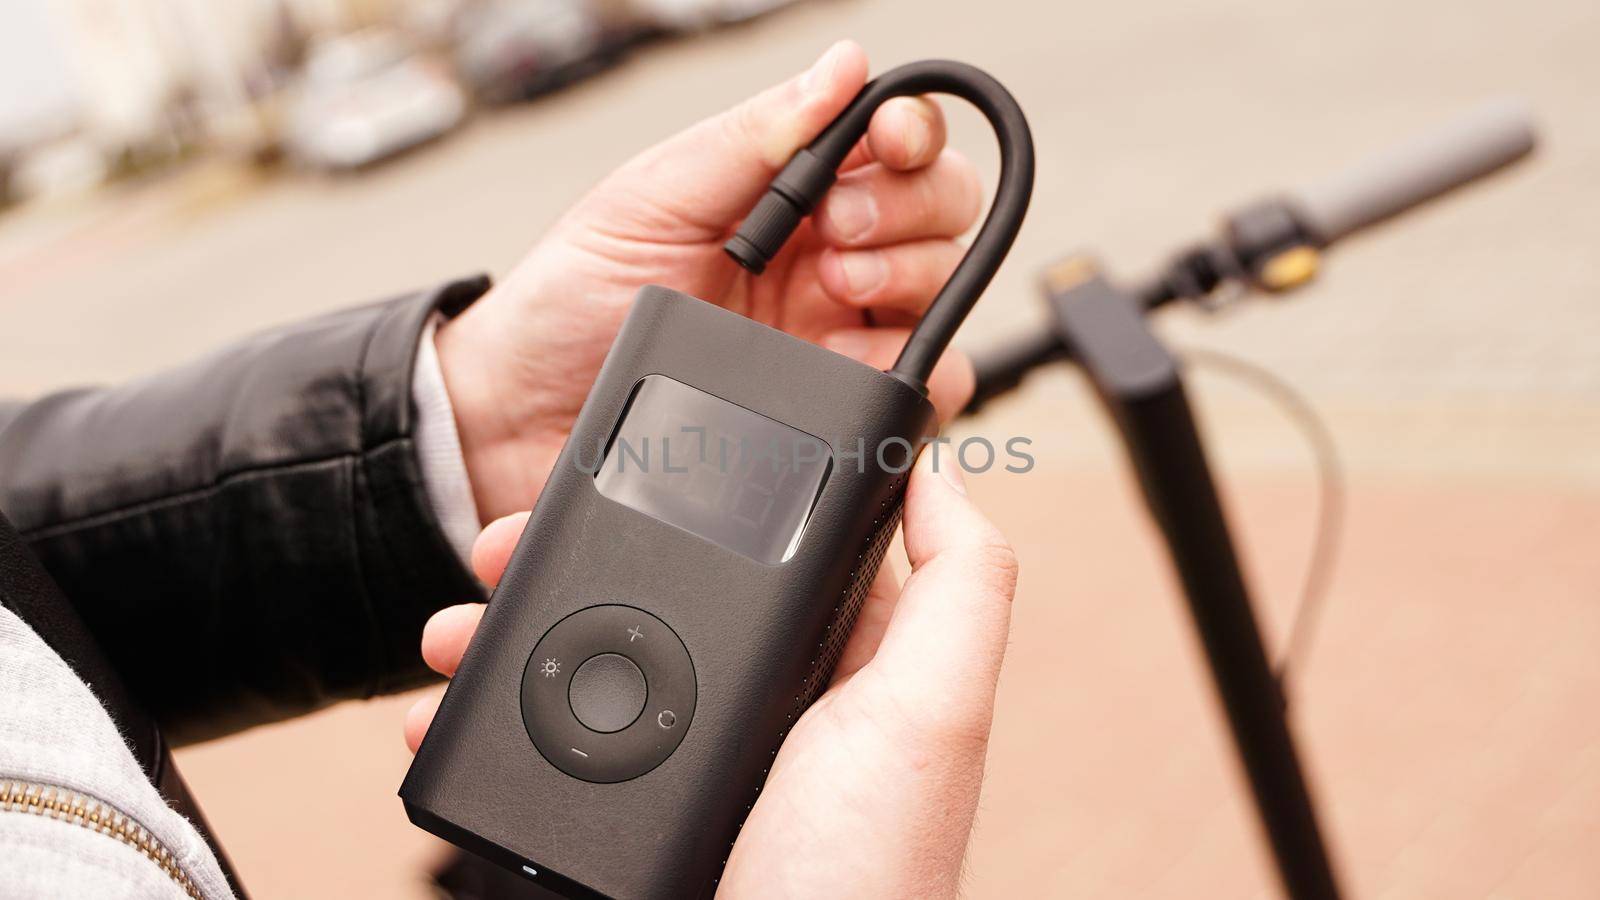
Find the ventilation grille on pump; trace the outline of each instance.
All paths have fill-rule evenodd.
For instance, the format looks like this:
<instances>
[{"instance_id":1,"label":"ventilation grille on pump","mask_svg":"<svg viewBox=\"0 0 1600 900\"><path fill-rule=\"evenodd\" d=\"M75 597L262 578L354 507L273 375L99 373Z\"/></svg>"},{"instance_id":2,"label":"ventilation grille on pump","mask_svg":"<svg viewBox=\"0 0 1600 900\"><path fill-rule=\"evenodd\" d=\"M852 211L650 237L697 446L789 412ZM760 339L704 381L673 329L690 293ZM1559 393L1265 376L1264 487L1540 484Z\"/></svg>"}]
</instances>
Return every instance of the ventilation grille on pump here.
<instances>
[{"instance_id":1,"label":"ventilation grille on pump","mask_svg":"<svg viewBox=\"0 0 1600 900\"><path fill-rule=\"evenodd\" d=\"M795 706L770 755L776 757L781 742L800 715L826 690L833 672L901 519L904 496L901 480L892 485L874 524L874 529L858 556L851 580L840 596L829 625L818 645L818 652L795 700ZM697 900L706 900L714 895L720 880L720 875L702 887ZM754 804L753 796L744 811L747 817ZM770 768L762 771L763 784ZM725 853L723 867L729 859Z\"/></svg>"},{"instance_id":2,"label":"ventilation grille on pump","mask_svg":"<svg viewBox=\"0 0 1600 900\"><path fill-rule=\"evenodd\" d=\"M899 523L903 506L903 494L896 490L878 518L874 532L861 552L850 584L843 593L832 620L819 645L819 652L796 699L797 712L803 712L825 691Z\"/></svg>"}]
</instances>

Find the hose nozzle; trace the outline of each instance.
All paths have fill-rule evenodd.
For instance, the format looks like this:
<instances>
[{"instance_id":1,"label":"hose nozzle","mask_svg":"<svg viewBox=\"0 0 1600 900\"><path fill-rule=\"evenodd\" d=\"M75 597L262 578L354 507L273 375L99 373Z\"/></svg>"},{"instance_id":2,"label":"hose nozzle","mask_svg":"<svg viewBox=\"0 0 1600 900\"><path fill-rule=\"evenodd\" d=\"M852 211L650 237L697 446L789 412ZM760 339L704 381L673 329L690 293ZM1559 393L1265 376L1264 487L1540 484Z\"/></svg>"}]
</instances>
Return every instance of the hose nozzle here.
<instances>
[{"instance_id":1,"label":"hose nozzle","mask_svg":"<svg viewBox=\"0 0 1600 900\"><path fill-rule=\"evenodd\" d=\"M781 249L805 216L809 215L836 179L835 170L807 148L796 153L770 184L769 188L723 249L736 261L753 274L760 274Z\"/></svg>"}]
</instances>

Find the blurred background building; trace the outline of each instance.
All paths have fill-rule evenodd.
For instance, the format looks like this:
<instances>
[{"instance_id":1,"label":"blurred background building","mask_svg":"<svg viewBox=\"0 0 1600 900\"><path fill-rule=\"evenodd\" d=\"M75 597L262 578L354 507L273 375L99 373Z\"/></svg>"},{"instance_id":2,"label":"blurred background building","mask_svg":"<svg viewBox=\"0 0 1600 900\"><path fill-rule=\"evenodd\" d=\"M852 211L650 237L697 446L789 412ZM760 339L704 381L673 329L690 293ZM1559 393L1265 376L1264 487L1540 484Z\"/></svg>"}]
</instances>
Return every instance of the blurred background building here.
<instances>
[{"instance_id":1,"label":"blurred background building","mask_svg":"<svg viewBox=\"0 0 1600 900\"><path fill-rule=\"evenodd\" d=\"M172 163L194 153L210 151L266 161L285 153L299 163L334 168L366 166L448 132L459 124L470 101L501 102L534 96L602 67L630 44L655 36L741 21L785 4L790 0L209 0L17 0L0 13L0 48L4 53L0 98L0 159L6 160L5 198L15 200L70 192Z\"/></svg>"},{"instance_id":2,"label":"blurred background building","mask_svg":"<svg viewBox=\"0 0 1600 900\"><path fill-rule=\"evenodd\" d=\"M1542 144L1532 160L1340 247L1306 291L1217 313L1175 312L1158 326L1173 345L1225 351L1270 369L1306 395L1328 422L1346 462L1348 513L1333 587L1308 655L1296 661L1291 712L1351 896L1391 898L1591 898L1600 890L1600 472L1600 132L1600 7L1590 0L1299 3L1264 0L1082 5L1013 0L805 0L629 0L7 0L0 12L0 258L0 395L135 377L260 327L477 271L504 272L584 189L642 147L798 70L837 37L861 40L878 69L929 55L966 59L995 73L1027 108L1041 155L1034 205L1014 252L957 342L972 348L1044 320L1036 297L1039 269L1068 251L1094 250L1117 276L1136 277L1237 203L1302 183L1497 94L1526 97L1537 114ZM959 432L1033 437L1034 472L973 477L971 491L1018 546L1023 573L966 888L973 897L1272 897L1272 872L1175 587L1106 424L1077 375L1063 369L1039 375ZM180 763L259 897L428 896L445 848L407 823L394 793L405 770L400 697L355 704L182 751ZM1269 637L1281 641L1306 561L1317 488L1301 439L1261 397L1200 369L1192 383ZM992 139L971 111L948 103L954 143L994 176Z\"/></svg>"}]
</instances>

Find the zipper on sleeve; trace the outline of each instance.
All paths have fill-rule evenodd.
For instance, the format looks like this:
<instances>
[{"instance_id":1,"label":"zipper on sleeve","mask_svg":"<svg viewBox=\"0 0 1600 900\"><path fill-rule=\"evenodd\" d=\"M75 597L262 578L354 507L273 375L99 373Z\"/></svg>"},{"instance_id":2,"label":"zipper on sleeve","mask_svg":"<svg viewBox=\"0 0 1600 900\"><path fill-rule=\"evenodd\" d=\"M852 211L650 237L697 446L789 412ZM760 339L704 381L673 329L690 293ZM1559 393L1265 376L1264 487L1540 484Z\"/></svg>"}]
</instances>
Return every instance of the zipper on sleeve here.
<instances>
[{"instance_id":1,"label":"zipper on sleeve","mask_svg":"<svg viewBox=\"0 0 1600 900\"><path fill-rule=\"evenodd\" d=\"M191 877L177 864L176 856L143 825L95 797L57 786L13 779L0 779L0 813L7 812L45 816L108 836L134 849L155 864L182 890L193 900L204 900Z\"/></svg>"}]
</instances>

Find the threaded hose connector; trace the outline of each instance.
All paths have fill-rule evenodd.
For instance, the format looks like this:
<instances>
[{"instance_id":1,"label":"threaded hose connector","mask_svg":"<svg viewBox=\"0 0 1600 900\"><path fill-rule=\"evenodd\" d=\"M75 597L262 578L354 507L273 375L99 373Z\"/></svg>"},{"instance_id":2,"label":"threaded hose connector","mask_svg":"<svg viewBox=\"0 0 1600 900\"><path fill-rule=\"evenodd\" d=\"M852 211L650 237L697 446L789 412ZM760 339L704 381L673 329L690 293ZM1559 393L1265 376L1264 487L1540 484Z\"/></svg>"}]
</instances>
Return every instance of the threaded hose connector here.
<instances>
[{"instance_id":1,"label":"threaded hose connector","mask_svg":"<svg viewBox=\"0 0 1600 900\"><path fill-rule=\"evenodd\" d=\"M809 215L836 179L835 169L837 165L819 157L807 148L796 153L771 183L768 190L725 246L724 250L743 267L759 275L777 254L805 216Z\"/></svg>"},{"instance_id":2,"label":"threaded hose connector","mask_svg":"<svg viewBox=\"0 0 1600 900\"><path fill-rule=\"evenodd\" d=\"M755 274L761 274L799 225L805 215L793 201L774 190L769 190L747 217L733 237L726 242L724 250L744 268Z\"/></svg>"}]
</instances>

